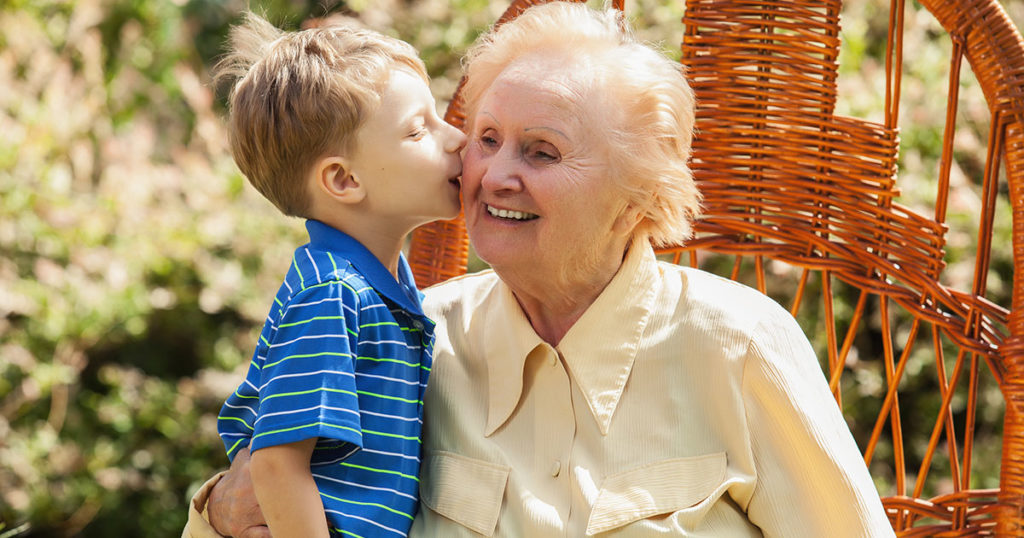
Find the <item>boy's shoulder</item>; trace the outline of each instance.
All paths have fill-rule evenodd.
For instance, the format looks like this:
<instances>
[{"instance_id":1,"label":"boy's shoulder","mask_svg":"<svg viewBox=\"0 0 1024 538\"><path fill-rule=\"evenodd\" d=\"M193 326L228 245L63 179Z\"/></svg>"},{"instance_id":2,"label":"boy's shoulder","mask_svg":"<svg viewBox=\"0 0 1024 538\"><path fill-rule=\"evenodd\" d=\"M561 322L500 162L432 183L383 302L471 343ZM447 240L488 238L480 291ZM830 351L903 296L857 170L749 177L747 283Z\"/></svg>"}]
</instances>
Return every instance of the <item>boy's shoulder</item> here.
<instances>
[{"instance_id":1,"label":"boy's shoulder","mask_svg":"<svg viewBox=\"0 0 1024 538\"><path fill-rule=\"evenodd\" d=\"M296 249L278 295L278 300L285 303L289 302L297 296L323 293L327 294L336 293L330 289L334 286L339 286L355 295L359 295L372 288L366 278L344 254L334 251L319 249L307 243Z\"/></svg>"},{"instance_id":2,"label":"boy's shoulder","mask_svg":"<svg viewBox=\"0 0 1024 538\"><path fill-rule=\"evenodd\" d=\"M295 249L281 290L276 299L279 304L293 303L300 298L303 304L315 301L341 298L349 306L359 305L366 308L382 305L403 310L415 317L423 316L419 293L415 286L415 279L404 257L399 253L397 273L392 272L359 240L342 230L310 218L306 224L309 235L309 242Z\"/></svg>"}]
</instances>

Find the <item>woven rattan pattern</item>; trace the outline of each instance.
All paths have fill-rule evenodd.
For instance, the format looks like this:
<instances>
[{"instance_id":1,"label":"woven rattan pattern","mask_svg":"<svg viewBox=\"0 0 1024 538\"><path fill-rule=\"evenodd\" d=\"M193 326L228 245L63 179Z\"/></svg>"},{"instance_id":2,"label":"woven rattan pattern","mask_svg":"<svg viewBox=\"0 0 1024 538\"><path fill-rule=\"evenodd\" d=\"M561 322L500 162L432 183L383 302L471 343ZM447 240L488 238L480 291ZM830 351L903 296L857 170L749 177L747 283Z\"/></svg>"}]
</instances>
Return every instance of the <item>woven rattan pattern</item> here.
<instances>
[{"instance_id":1,"label":"woven rattan pattern","mask_svg":"<svg viewBox=\"0 0 1024 538\"><path fill-rule=\"evenodd\" d=\"M764 292L771 277L764 260L782 261L803 271L790 308L795 313L812 298L805 297L809 275L818 275L828 334L827 374L837 400L853 340L869 303L874 304L882 323L882 356L888 385L872 435L863 448L870 463L880 438L888 430L897 489L882 494L891 521L900 536L1024 536L1024 273L1024 46L1019 33L995 0L921 0L948 33L953 44L944 149L933 216L896 204L900 193L897 166L903 3L895 0L890 12L885 120L882 124L835 115L840 2L833 0L691 0L686 3L683 61L698 98L697 129L692 166L705 197L705 216L697 225L698 236L685 246L661 251L696 264L699 251L735 256L734 279L742 263L755 266L756 286ZM992 115L974 281L970 290L954 289L943 284L946 210L961 60L966 58L986 97ZM986 363L1007 401L999 490L971 490L973 414L969 411L966 424L954 424L950 404L957 394L976 406L978 365ZM415 232L410 258L421 285L464 273L468 250L463 223L459 220L423 227ZM996 305L985 298L990 249L1008 246L990 244L1001 165L1005 168L1013 214L1015 268L1012 305ZM900 409L898 387L918 335L930 333L942 400L940 413L921 416ZM844 337L834 319L833 278L861 291ZM940 446L948 457L952 492L922 499L932 460ZM901 427L904 421L926 421L932 427L922 462L907 457ZM897 339L891 319L895 310L914 317L909 333ZM465 122L458 97L445 118L457 126ZM515 16L533 2L514 1L499 23ZM941 341L956 344L955 361L947 360Z\"/></svg>"}]
</instances>

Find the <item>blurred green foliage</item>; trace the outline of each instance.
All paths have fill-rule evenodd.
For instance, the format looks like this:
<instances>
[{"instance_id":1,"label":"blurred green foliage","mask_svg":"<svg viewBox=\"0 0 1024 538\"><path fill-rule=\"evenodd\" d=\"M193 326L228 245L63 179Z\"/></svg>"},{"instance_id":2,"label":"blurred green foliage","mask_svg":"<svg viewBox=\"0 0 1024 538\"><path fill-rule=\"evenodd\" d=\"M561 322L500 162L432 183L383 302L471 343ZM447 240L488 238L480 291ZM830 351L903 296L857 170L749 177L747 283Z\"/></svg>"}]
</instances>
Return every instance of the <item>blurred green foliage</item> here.
<instances>
[{"instance_id":1,"label":"blurred green foliage","mask_svg":"<svg viewBox=\"0 0 1024 538\"><path fill-rule=\"evenodd\" d=\"M214 425L220 404L240 378L267 307L294 246L304 240L300 221L285 219L248 187L227 153L222 120L224 89L209 88L208 68L220 52L227 29L248 3L240 0L8 0L0 4L0 172L0 536L177 536L185 521L187 500L196 487L227 462ZM293 30L309 17L348 16L414 43L430 68L439 101L452 93L459 79L459 58L471 41L504 10L504 4L483 0L427 1L377 0L324 1L268 0L259 4L270 20ZM925 107L926 95L944 93L948 39L932 25L912 19L908 33L916 55L906 66L915 83L904 86L909 121L904 122L901 173L910 205L927 209L941 137L941 115ZM988 111L975 88L966 83L961 158L955 170L949 253L953 286L969 288L979 171L983 166ZM880 110L885 4L855 1L844 16L843 113L871 119ZM884 394L884 375L878 362L853 363L855 383L844 394L851 423L860 440L869 430L879 394ZM643 0L627 5L643 35L678 57L682 8ZM975 449L980 486L992 486L996 478L1001 401L990 380L985 381L979 431L989 442ZM993 263L992 301L1008 305L1011 260L1000 250ZM934 382L910 372L906 384L921 388L911 405L936 406ZM800 317L810 334L823 334L812 308ZM840 290L840 311L848 313L857 297L853 290ZM1009 244L1009 224L996 230L998 244ZM882 466L875 470L882 489L890 486ZM857 342L866 356L873 343ZM1019 1L1007 5L1015 16Z\"/></svg>"}]
</instances>

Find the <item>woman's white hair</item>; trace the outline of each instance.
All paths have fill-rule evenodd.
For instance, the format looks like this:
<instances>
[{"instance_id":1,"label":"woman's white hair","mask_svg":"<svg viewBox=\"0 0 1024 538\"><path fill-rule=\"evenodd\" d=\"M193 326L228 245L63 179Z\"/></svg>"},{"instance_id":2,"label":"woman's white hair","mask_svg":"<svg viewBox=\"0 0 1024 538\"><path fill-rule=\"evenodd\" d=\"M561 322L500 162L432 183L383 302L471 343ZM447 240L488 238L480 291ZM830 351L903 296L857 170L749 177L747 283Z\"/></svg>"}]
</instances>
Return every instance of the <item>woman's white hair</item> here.
<instances>
[{"instance_id":1,"label":"woman's white hair","mask_svg":"<svg viewBox=\"0 0 1024 538\"><path fill-rule=\"evenodd\" d=\"M634 240L646 238L656 246L679 245L692 235L692 221L699 215L701 197L687 163L690 157L694 120L694 95L684 76L682 65L637 40L627 27L621 13L613 9L598 11L577 3L553 2L528 8L517 18L483 35L468 52L465 61L466 81L463 92L470 124L483 95L499 75L512 64L546 58L562 59L567 67L575 71L570 78L581 82L588 94L587 104L595 104L601 109L588 111L605 120L605 130L600 137L608 143L612 178L642 219L634 232Z\"/></svg>"}]
</instances>

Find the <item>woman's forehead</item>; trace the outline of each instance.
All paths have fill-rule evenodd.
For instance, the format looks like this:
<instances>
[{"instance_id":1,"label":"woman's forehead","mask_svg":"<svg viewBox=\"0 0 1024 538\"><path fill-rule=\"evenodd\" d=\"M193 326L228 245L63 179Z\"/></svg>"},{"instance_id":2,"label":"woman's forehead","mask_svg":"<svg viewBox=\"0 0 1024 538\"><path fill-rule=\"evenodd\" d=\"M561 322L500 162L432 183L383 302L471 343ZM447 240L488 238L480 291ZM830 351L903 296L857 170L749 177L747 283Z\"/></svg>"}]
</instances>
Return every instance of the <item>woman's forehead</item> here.
<instances>
[{"instance_id":1,"label":"woman's forehead","mask_svg":"<svg viewBox=\"0 0 1024 538\"><path fill-rule=\"evenodd\" d=\"M589 92L584 91L586 87L579 77L562 70L534 66L514 64L502 72L492 83L484 95L483 104L486 109L515 101L519 105L529 105L530 110L522 110L522 112L558 112L562 114L575 115L588 108Z\"/></svg>"},{"instance_id":2,"label":"woman's forehead","mask_svg":"<svg viewBox=\"0 0 1024 538\"><path fill-rule=\"evenodd\" d=\"M546 57L533 54L516 60L504 68L495 80L504 80L524 86L551 91L564 91L570 97L582 94L582 89L593 84L591 70L570 59L565 59L554 57Z\"/></svg>"},{"instance_id":3,"label":"woman's forehead","mask_svg":"<svg viewBox=\"0 0 1024 538\"><path fill-rule=\"evenodd\" d=\"M503 128L526 132L540 130L556 132L569 141L581 142L586 131L586 120L582 117L578 99L574 93L566 90L565 86L551 83L547 81L506 79L498 78L492 84L476 114L476 120L494 124Z\"/></svg>"}]
</instances>

